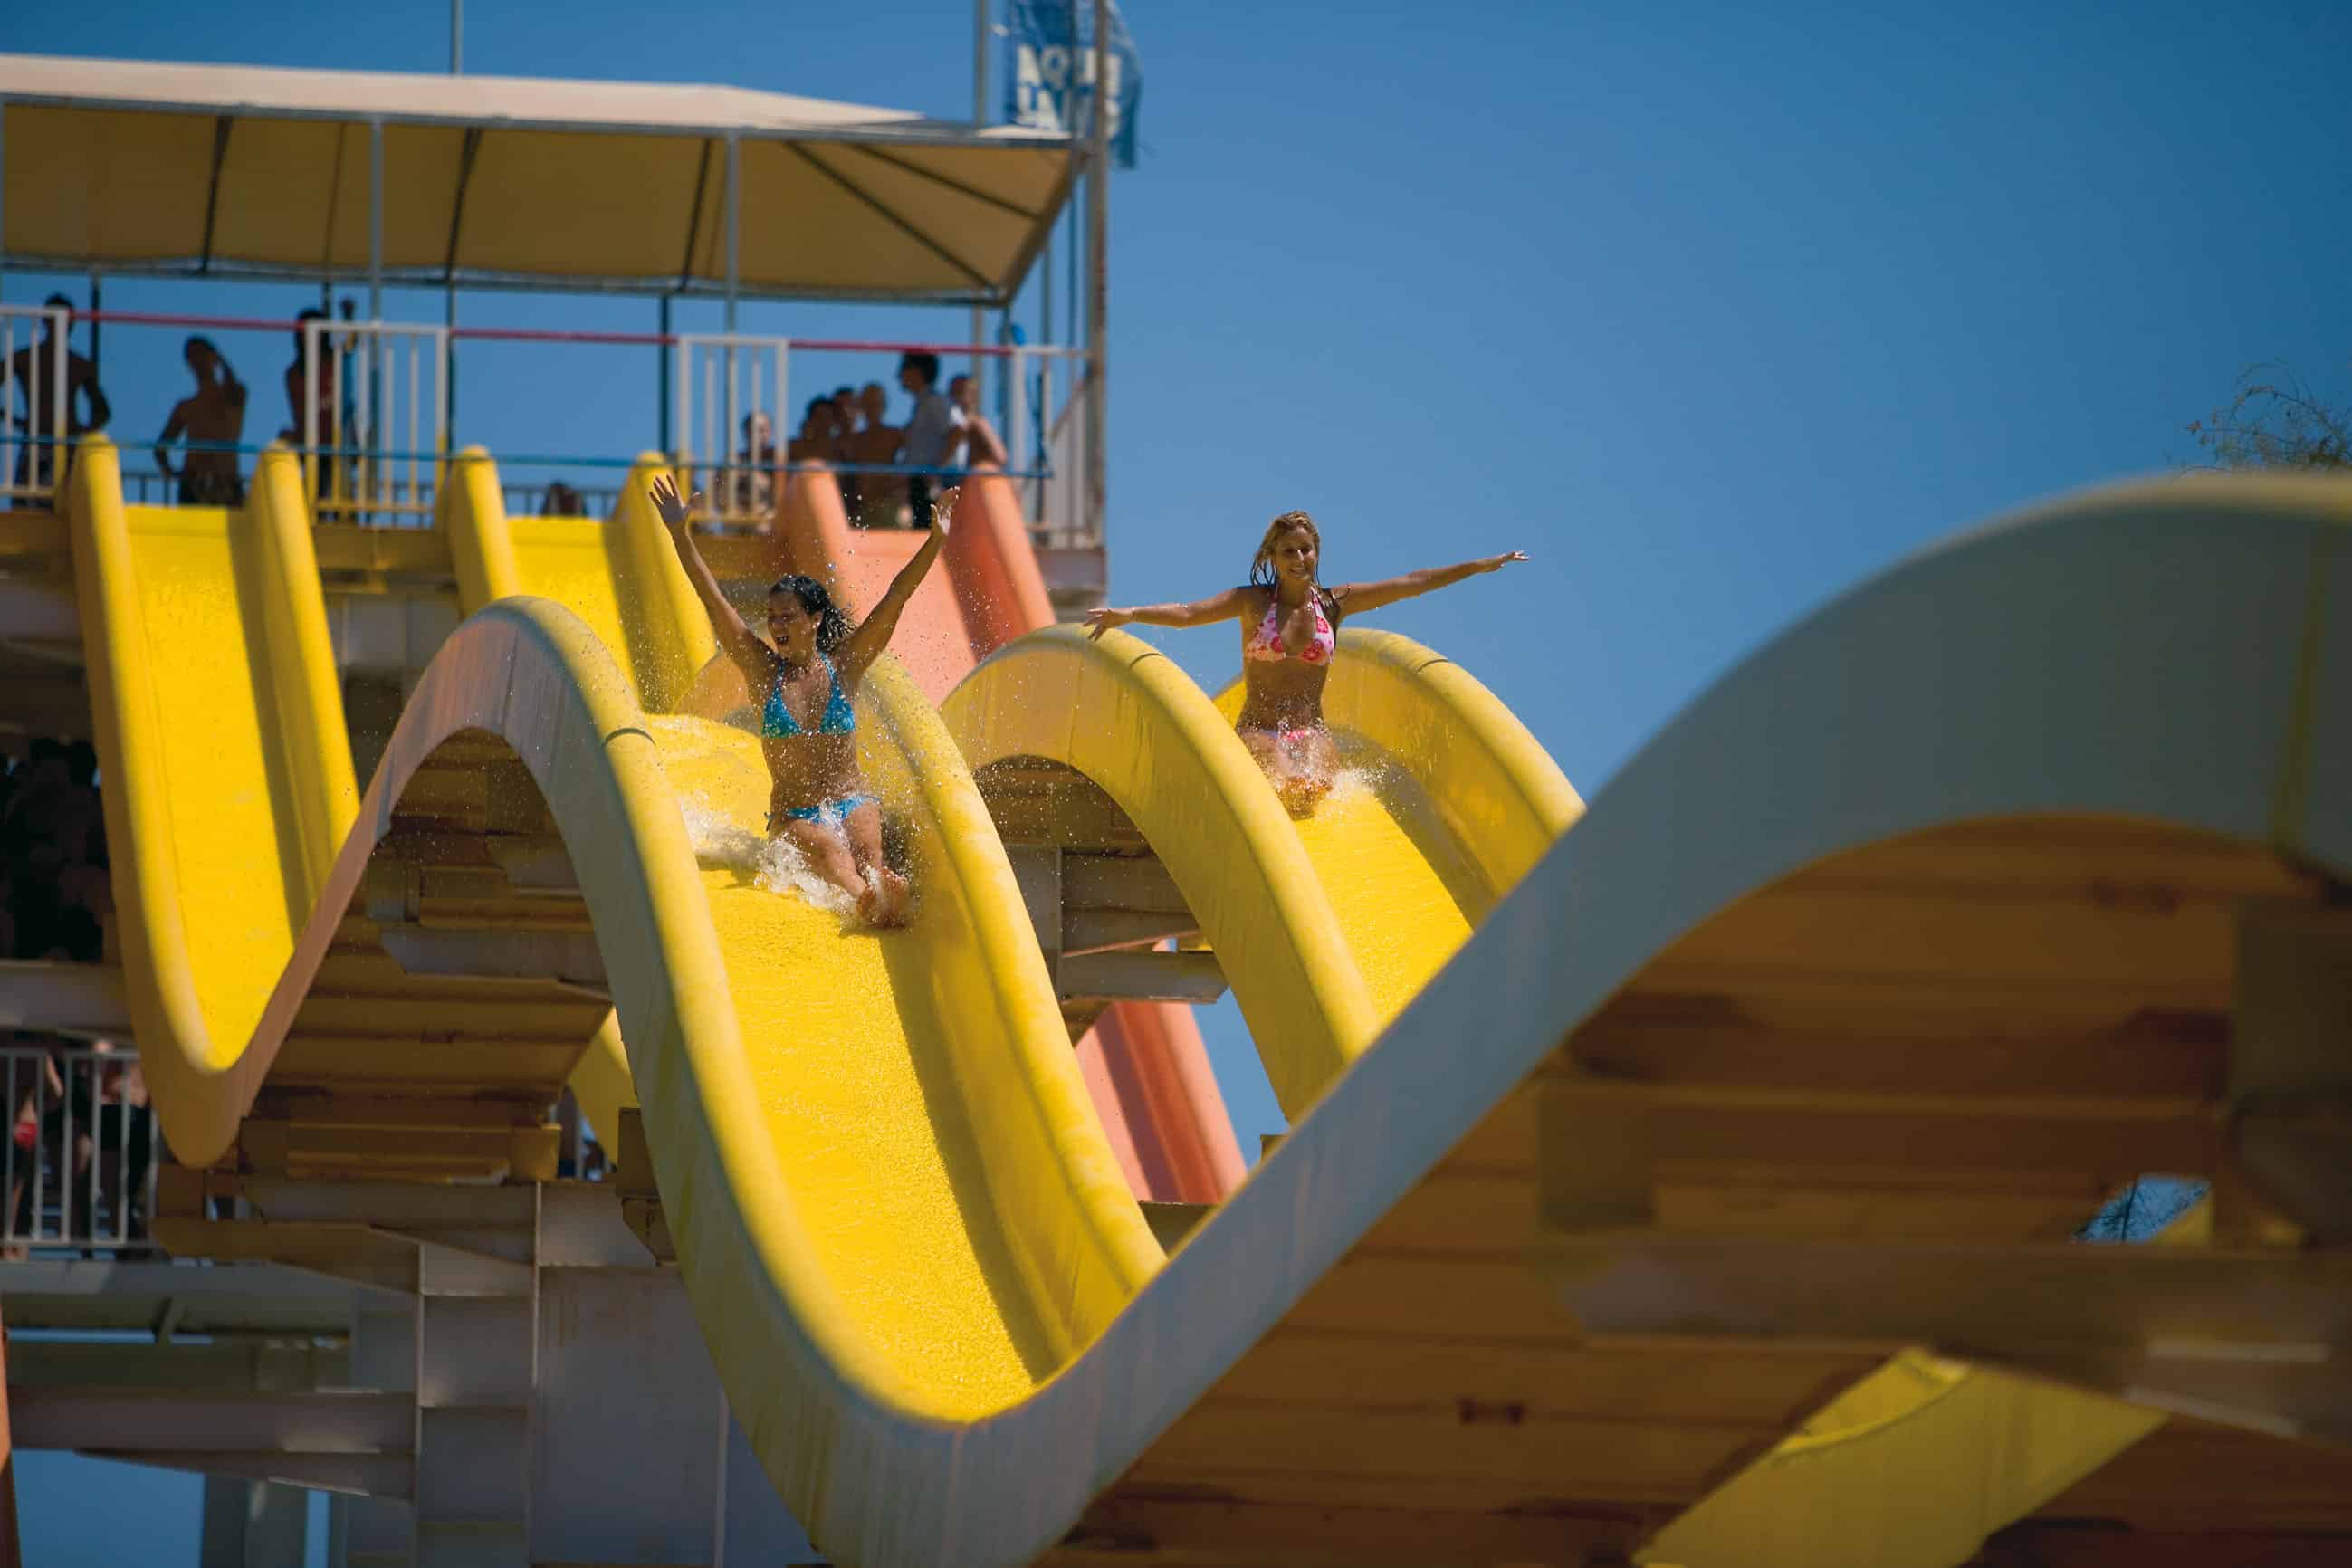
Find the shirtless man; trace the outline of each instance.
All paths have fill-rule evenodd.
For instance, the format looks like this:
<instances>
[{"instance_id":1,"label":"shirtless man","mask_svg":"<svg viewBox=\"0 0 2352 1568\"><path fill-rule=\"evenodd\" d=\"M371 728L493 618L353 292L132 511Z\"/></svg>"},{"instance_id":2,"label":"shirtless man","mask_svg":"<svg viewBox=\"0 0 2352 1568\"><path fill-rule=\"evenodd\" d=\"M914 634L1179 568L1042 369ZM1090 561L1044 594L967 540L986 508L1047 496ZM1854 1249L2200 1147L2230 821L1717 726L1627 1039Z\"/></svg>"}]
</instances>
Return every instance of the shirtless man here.
<instances>
[{"instance_id":1,"label":"shirtless man","mask_svg":"<svg viewBox=\"0 0 2352 1568\"><path fill-rule=\"evenodd\" d=\"M19 349L11 356L8 374L26 406L16 426L28 437L44 438L52 436L57 399L62 395L66 401L65 436L69 443L86 431L102 430L110 420L110 406L100 386L92 361L68 349L65 356L64 388L57 386L57 343L61 330L69 341L73 326L72 300L62 293L49 296L45 307L64 313L47 318L47 328L40 343ZM61 488L70 463L70 450L52 455L48 447L27 438L20 447L15 479L19 486ZM88 411L86 419L75 405L75 394L82 393Z\"/></svg>"},{"instance_id":2,"label":"shirtless man","mask_svg":"<svg viewBox=\"0 0 2352 1568\"><path fill-rule=\"evenodd\" d=\"M857 395L865 424L854 436L849 456L860 464L889 464L897 462L904 432L887 424L887 393L879 382L866 384ZM861 527L895 526L908 493L903 477L890 474L866 473L859 476L859 509L856 519Z\"/></svg>"},{"instance_id":3,"label":"shirtless man","mask_svg":"<svg viewBox=\"0 0 2352 1568\"><path fill-rule=\"evenodd\" d=\"M175 405L154 448L157 466L167 479L174 477L168 452L173 440L183 437L190 444L178 474L178 499L181 505L236 507L244 503L238 454L231 449L240 441L248 392L208 338L190 336L184 348L184 357L197 384L197 393Z\"/></svg>"}]
</instances>

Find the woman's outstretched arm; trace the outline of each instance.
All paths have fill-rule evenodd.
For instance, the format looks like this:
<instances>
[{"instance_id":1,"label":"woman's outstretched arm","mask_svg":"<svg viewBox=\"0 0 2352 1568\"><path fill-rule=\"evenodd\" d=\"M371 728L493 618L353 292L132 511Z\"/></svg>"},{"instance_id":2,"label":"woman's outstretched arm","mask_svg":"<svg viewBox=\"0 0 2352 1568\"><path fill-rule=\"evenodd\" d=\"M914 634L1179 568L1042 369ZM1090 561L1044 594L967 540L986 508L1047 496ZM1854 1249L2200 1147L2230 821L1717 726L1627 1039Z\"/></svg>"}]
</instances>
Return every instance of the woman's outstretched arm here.
<instances>
[{"instance_id":1,"label":"woman's outstretched arm","mask_svg":"<svg viewBox=\"0 0 2352 1568\"><path fill-rule=\"evenodd\" d=\"M910 599L936 561L947 537L950 518L960 495L959 488L950 488L935 497L929 520L929 533L913 558L897 574L881 600L835 655L835 666L845 686L854 686L887 646Z\"/></svg>"},{"instance_id":2,"label":"woman's outstretched arm","mask_svg":"<svg viewBox=\"0 0 2352 1568\"><path fill-rule=\"evenodd\" d=\"M692 538L688 521L704 500L699 490L683 499L675 481L667 473L656 476L651 483L651 496L676 548L680 563L703 604L720 647L757 687L769 678L773 652L752 633L724 594Z\"/></svg>"},{"instance_id":3,"label":"woman's outstretched arm","mask_svg":"<svg viewBox=\"0 0 2352 1568\"><path fill-rule=\"evenodd\" d=\"M1087 611L1084 618L1092 637L1098 639L1104 631L1130 623L1187 628L1235 618L1246 612L1253 590L1237 586L1207 599L1183 604L1162 604L1121 608L1103 607Z\"/></svg>"},{"instance_id":4,"label":"woman's outstretched arm","mask_svg":"<svg viewBox=\"0 0 2352 1568\"><path fill-rule=\"evenodd\" d=\"M1340 585L1330 590L1334 599L1348 614L1368 611L1453 584L1475 575L1494 572L1507 564L1528 560L1525 552L1513 552L1443 567L1426 568L1385 580Z\"/></svg>"}]
</instances>

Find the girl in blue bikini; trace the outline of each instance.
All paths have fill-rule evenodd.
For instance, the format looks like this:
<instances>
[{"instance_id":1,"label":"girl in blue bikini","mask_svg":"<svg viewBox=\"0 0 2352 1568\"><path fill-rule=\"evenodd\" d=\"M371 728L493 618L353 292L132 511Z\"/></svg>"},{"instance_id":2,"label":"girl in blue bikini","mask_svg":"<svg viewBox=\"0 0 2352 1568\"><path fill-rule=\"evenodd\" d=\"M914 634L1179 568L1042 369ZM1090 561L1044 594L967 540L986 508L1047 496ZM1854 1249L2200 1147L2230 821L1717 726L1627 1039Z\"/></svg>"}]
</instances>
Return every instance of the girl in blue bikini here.
<instances>
[{"instance_id":1,"label":"girl in blue bikini","mask_svg":"<svg viewBox=\"0 0 2352 1568\"><path fill-rule=\"evenodd\" d=\"M772 779L767 827L797 844L814 870L854 897L860 917L874 926L903 925L910 895L907 879L884 863L878 806L858 767L854 697L867 670L887 644L909 599L940 552L957 492L950 489L931 507L929 535L862 625L853 626L818 581L798 574L783 577L770 588L767 608L769 643L757 637L730 604L693 541L688 523L703 497L681 498L676 483L664 475L653 481L652 496L711 622L718 641L761 701L762 752Z\"/></svg>"}]
</instances>

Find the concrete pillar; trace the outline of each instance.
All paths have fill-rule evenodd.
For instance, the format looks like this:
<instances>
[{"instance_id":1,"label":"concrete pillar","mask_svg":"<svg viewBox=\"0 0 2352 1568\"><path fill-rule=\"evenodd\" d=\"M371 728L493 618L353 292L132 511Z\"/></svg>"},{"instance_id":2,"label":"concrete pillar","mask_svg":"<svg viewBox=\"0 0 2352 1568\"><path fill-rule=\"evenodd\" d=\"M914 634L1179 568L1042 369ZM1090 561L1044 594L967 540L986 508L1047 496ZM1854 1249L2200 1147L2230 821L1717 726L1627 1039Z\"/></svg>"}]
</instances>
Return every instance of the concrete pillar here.
<instances>
[{"instance_id":1,"label":"concrete pillar","mask_svg":"<svg viewBox=\"0 0 2352 1568\"><path fill-rule=\"evenodd\" d=\"M204 1479L200 1568L303 1568L309 1510L309 1493L301 1488L210 1475Z\"/></svg>"}]
</instances>

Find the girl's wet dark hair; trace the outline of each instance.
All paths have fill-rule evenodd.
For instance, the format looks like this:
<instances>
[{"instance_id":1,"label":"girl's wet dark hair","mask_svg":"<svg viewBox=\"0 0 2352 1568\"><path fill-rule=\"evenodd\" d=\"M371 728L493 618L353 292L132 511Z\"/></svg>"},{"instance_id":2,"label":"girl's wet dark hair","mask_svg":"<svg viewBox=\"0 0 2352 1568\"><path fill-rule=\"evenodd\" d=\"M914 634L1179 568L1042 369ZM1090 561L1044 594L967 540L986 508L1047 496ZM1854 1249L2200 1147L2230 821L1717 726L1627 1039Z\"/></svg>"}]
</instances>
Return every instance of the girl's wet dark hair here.
<instances>
[{"instance_id":1,"label":"girl's wet dark hair","mask_svg":"<svg viewBox=\"0 0 2352 1568\"><path fill-rule=\"evenodd\" d=\"M814 579L796 573L779 579L769 589L770 595L789 594L798 599L805 611L818 621L816 642L819 652L828 656L855 632L855 626L831 598L825 587Z\"/></svg>"}]
</instances>

